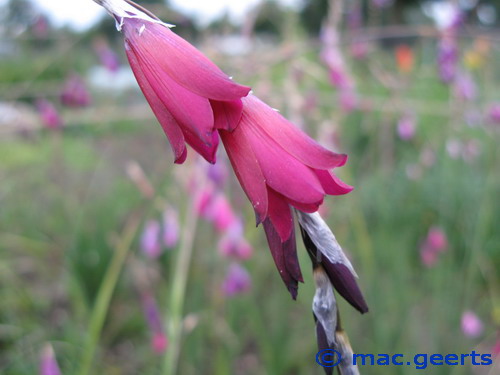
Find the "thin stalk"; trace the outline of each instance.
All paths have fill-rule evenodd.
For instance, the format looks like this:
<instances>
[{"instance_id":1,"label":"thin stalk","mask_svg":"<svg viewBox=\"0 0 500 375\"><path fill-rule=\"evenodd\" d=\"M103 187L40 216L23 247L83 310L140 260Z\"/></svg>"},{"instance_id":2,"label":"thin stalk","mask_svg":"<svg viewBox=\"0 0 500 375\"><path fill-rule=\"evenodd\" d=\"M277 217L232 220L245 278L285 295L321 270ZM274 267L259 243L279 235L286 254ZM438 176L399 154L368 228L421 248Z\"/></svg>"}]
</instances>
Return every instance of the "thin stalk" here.
<instances>
[{"instance_id":1,"label":"thin stalk","mask_svg":"<svg viewBox=\"0 0 500 375\"><path fill-rule=\"evenodd\" d=\"M181 347L182 333L183 311L186 287L193 251L193 245L198 219L193 200L188 204L185 221L183 228L182 242L177 257L175 265L169 302L167 312L168 315L165 320L168 321L168 334L170 345L166 352L164 357L163 370L163 375L175 375L177 371L179 358Z\"/></svg>"},{"instance_id":2,"label":"thin stalk","mask_svg":"<svg viewBox=\"0 0 500 375\"><path fill-rule=\"evenodd\" d=\"M78 374L83 375L87 375L91 373L93 362L106 316L109 309L110 302L117 283L133 241L136 235L140 221L138 217L132 216L128 221L117 245L111 262L107 270L99 290L96 301L91 314L86 342L84 347L80 370Z\"/></svg>"}]
</instances>

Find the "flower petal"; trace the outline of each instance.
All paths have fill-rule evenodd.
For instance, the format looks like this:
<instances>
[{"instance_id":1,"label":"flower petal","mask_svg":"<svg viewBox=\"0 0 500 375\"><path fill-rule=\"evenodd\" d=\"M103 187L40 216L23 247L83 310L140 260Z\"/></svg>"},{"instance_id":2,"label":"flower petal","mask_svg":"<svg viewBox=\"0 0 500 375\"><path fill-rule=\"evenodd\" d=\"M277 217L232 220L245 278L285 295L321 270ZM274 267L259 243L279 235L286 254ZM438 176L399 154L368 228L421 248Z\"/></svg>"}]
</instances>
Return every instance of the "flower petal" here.
<instances>
[{"instance_id":1,"label":"flower petal","mask_svg":"<svg viewBox=\"0 0 500 375\"><path fill-rule=\"evenodd\" d=\"M342 166L347 162L347 155L335 153L326 149L286 119L283 116L253 95L247 97L242 99L244 104L245 110L251 117L256 125L285 150L303 163L313 168L322 169L329 169Z\"/></svg>"},{"instance_id":2,"label":"flower petal","mask_svg":"<svg viewBox=\"0 0 500 375\"><path fill-rule=\"evenodd\" d=\"M210 100L213 111L214 117L214 126L216 129L220 129L229 131L233 131L238 125L242 115L242 110L243 106L242 101L238 99L233 101L226 102Z\"/></svg>"},{"instance_id":3,"label":"flower petal","mask_svg":"<svg viewBox=\"0 0 500 375\"><path fill-rule=\"evenodd\" d=\"M325 193L315 173L309 168L284 150L265 133L261 132L254 120L244 109L242 119L237 129L241 130L242 136L248 139L257 158L263 174L265 176L267 185L284 196L297 202L304 203L314 203L322 200Z\"/></svg>"},{"instance_id":4,"label":"flower petal","mask_svg":"<svg viewBox=\"0 0 500 375\"><path fill-rule=\"evenodd\" d=\"M199 138L197 134L193 133L188 129L184 127L184 136L187 143L198 153L211 164L215 164L216 160L216 154L219 143L218 133L214 131L210 136L211 139L208 145Z\"/></svg>"},{"instance_id":5,"label":"flower petal","mask_svg":"<svg viewBox=\"0 0 500 375\"><path fill-rule=\"evenodd\" d=\"M268 188L267 192L268 194L268 205L269 203L268 212L268 216L281 239L283 243L284 242L289 239L293 232L294 226L293 216L289 205L286 198L282 195L276 192L272 189Z\"/></svg>"},{"instance_id":6,"label":"flower petal","mask_svg":"<svg viewBox=\"0 0 500 375\"><path fill-rule=\"evenodd\" d=\"M329 171L325 170L314 170L326 194L333 195L341 195L346 194L350 192L354 189L352 186L348 185L342 181L333 173Z\"/></svg>"},{"instance_id":7,"label":"flower petal","mask_svg":"<svg viewBox=\"0 0 500 375\"><path fill-rule=\"evenodd\" d=\"M131 43L127 43L137 58L140 68L153 89L165 106L183 129L188 127L192 134L196 134L200 140L210 146L214 124L213 112L209 100L190 91L181 86L168 74L155 64L148 52Z\"/></svg>"},{"instance_id":8,"label":"flower petal","mask_svg":"<svg viewBox=\"0 0 500 375\"><path fill-rule=\"evenodd\" d=\"M252 204L257 216L257 224L265 220L268 213L268 203L267 188L265 183L265 179L263 175L256 157L248 141L241 132L240 126L231 133L226 131L219 131L221 138L236 175L242 187Z\"/></svg>"},{"instance_id":9,"label":"flower petal","mask_svg":"<svg viewBox=\"0 0 500 375\"><path fill-rule=\"evenodd\" d=\"M235 83L201 52L182 38L163 25L127 17L124 21L123 30L126 37L143 50L147 50L154 62L180 85L197 94L206 98L225 101L238 99L249 94L250 88Z\"/></svg>"},{"instance_id":10,"label":"flower petal","mask_svg":"<svg viewBox=\"0 0 500 375\"><path fill-rule=\"evenodd\" d=\"M263 223L270 250L277 268L283 281L287 287L294 301L297 297L298 291L298 280L292 276L287 266L285 256L285 252L288 254L294 252L295 246L295 237L291 236L286 242L282 242L279 235L270 219L265 219Z\"/></svg>"},{"instance_id":11,"label":"flower petal","mask_svg":"<svg viewBox=\"0 0 500 375\"><path fill-rule=\"evenodd\" d=\"M173 149L175 157L175 163L181 164L186 160L187 154L184 137L179 125L156 94L147 80L142 71L135 55L131 49L126 48L126 52L133 72L140 87L148 102L156 117L160 123Z\"/></svg>"}]
</instances>

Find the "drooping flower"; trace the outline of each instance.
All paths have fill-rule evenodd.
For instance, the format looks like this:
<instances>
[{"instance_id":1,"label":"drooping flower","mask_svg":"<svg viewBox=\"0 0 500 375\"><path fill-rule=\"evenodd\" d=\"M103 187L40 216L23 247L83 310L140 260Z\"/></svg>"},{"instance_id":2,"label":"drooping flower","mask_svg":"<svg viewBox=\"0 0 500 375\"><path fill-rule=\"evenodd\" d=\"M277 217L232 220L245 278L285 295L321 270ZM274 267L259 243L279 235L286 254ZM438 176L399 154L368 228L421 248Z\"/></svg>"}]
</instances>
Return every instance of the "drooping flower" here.
<instances>
[{"instance_id":1,"label":"drooping flower","mask_svg":"<svg viewBox=\"0 0 500 375\"><path fill-rule=\"evenodd\" d=\"M43 349L41 354L39 371L39 375L62 375L55 357L54 351L51 345L47 344Z\"/></svg>"},{"instance_id":2,"label":"drooping flower","mask_svg":"<svg viewBox=\"0 0 500 375\"><path fill-rule=\"evenodd\" d=\"M94 0L106 8L116 21L118 29L124 33L126 54L139 85L169 140L174 152L176 163L183 163L187 157L186 142L210 163L215 163L215 155L219 141L217 129L233 130L237 125L241 116L241 98L249 94L250 88L237 84L196 48L170 30L171 25L165 24L151 14L132 2L119 0Z\"/></svg>"},{"instance_id":3,"label":"drooping flower","mask_svg":"<svg viewBox=\"0 0 500 375\"><path fill-rule=\"evenodd\" d=\"M59 114L59 113L53 104L47 100L43 99L39 99L36 103L36 106L42 121L43 125L48 129L53 130L57 130L61 129L64 125L63 121Z\"/></svg>"},{"instance_id":4,"label":"drooping flower","mask_svg":"<svg viewBox=\"0 0 500 375\"><path fill-rule=\"evenodd\" d=\"M476 338L480 336L484 330L484 326L482 322L479 318L474 312L470 311L465 311L462 316L461 321L461 325L462 331L466 337L471 338Z\"/></svg>"},{"instance_id":5,"label":"drooping flower","mask_svg":"<svg viewBox=\"0 0 500 375\"><path fill-rule=\"evenodd\" d=\"M253 95L248 96L249 88L236 84L195 48L172 32L168 27L151 14L128 0L94 0L106 8L114 17L120 30L124 32L126 50L130 63L143 92L160 122L174 150L176 163L182 163L186 157L185 141L208 161L215 162L215 153L220 136L237 177L254 208L258 224L263 224L274 261L284 282L294 299L297 295L298 283L302 277L297 255L292 207L304 213L315 213L323 201L325 195L339 195L348 193L353 189L341 181L331 170L345 164L347 156L329 151L321 146L274 110ZM213 183L206 183L207 190L196 196L196 209L204 218L213 219L213 206L217 196ZM227 212L214 221L223 231L230 227ZM354 93L352 81L340 79L339 84L343 92ZM352 275L341 271L335 276L351 285ZM335 30L325 36L334 38L326 42L335 44ZM312 232L311 237L320 236L321 232ZM358 306L360 311L366 311L365 306ZM335 58L336 51L330 50Z\"/></svg>"},{"instance_id":6,"label":"drooping flower","mask_svg":"<svg viewBox=\"0 0 500 375\"><path fill-rule=\"evenodd\" d=\"M73 108L77 108L86 107L91 104L91 97L90 93L87 88L85 83L81 77L73 73L65 82L61 92L60 97L61 103L65 106Z\"/></svg>"},{"instance_id":7,"label":"drooping flower","mask_svg":"<svg viewBox=\"0 0 500 375\"><path fill-rule=\"evenodd\" d=\"M150 220L146 222L144 227L140 242L142 252L149 257L154 258L158 257L161 254L162 248L160 241L160 237L161 227L159 222L155 220Z\"/></svg>"},{"instance_id":8,"label":"drooping flower","mask_svg":"<svg viewBox=\"0 0 500 375\"><path fill-rule=\"evenodd\" d=\"M225 296L230 297L247 292L250 290L252 284L251 282L251 278L248 272L241 264L237 263L232 263L229 267L226 277L222 285L222 291Z\"/></svg>"},{"instance_id":9,"label":"drooping flower","mask_svg":"<svg viewBox=\"0 0 500 375\"><path fill-rule=\"evenodd\" d=\"M257 217L257 223L263 223L274 259L282 277L293 297L296 296L298 284L302 279L296 252L293 219L291 206L305 212L315 212L322 203L325 195L337 195L349 193L353 189L339 180L330 170L345 164L347 156L332 152L325 149L271 108L254 96L250 95L243 99L243 114L239 125L233 132L221 131L221 138L235 172L245 192L252 203Z\"/></svg>"}]
</instances>

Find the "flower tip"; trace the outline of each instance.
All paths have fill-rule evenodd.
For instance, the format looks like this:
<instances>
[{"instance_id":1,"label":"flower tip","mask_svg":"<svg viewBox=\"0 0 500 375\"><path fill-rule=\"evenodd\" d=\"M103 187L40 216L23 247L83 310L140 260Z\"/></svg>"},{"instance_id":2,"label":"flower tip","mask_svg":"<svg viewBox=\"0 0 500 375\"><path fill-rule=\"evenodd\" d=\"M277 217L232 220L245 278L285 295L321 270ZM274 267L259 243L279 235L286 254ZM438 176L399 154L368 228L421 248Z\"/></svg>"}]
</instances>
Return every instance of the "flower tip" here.
<instances>
[{"instance_id":1,"label":"flower tip","mask_svg":"<svg viewBox=\"0 0 500 375\"><path fill-rule=\"evenodd\" d=\"M338 166L338 167L342 167L343 166L347 163L348 159L348 155L346 154L340 154L341 158L340 162Z\"/></svg>"}]
</instances>

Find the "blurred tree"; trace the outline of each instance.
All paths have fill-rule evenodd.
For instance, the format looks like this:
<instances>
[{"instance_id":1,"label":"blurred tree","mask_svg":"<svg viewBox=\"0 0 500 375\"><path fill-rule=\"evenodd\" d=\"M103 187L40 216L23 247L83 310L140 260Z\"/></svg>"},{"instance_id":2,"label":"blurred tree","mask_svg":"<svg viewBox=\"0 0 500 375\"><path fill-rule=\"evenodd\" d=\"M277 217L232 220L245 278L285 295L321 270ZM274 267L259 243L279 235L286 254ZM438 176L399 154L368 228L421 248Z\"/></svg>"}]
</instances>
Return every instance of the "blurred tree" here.
<instances>
[{"instance_id":1,"label":"blurred tree","mask_svg":"<svg viewBox=\"0 0 500 375\"><path fill-rule=\"evenodd\" d=\"M8 31L13 34L18 34L22 32L33 23L36 18L39 14L33 4L30 0L9 0L6 5L3 13L4 15L2 22L5 26Z\"/></svg>"},{"instance_id":2,"label":"blurred tree","mask_svg":"<svg viewBox=\"0 0 500 375\"><path fill-rule=\"evenodd\" d=\"M319 33L322 23L328 12L328 4L330 0L305 0L305 4L301 12L301 21L308 32L315 34ZM390 7L391 21L394 23L405 23L404 14L405 10L422 2L422 0L394 0L394 4ZM367 12L372 5L372 0L362 0L364 12ZM347 0L333 0L336 1L349 1Z\"/></svg>"}]
</instances>

